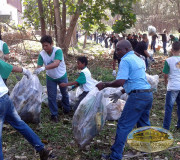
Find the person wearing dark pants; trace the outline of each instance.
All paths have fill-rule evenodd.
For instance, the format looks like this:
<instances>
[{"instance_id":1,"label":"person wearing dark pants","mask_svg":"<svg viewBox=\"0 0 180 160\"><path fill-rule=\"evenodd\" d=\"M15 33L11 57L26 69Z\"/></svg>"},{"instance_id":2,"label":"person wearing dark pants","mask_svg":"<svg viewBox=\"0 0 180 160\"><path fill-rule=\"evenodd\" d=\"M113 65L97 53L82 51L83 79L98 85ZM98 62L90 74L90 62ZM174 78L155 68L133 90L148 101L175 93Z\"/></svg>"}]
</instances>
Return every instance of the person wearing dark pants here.
<instances>
[{"instance_id":1,"label":"person wearing dark pants","mask_svg":"<svg viewBox=\"0 0 180 160\"><path fill-rule=\"evenodd\" d=\"M91 73L87 67L88 63L88 61L86 57L79 57L77 60L77 65L78 69L82 70L81 71L78 78L77 77L76 81L67 83L62 83L58 86L63 87L71 86L70 88L72 89L78 86L80 86L80 87L82 90L83 91L82 94L80 94L77 101L73 107L72 106L73 110L76 110L80 103L88 93L90 91L91 91L94 86L95 86L94 81L91 75Z\"/></svg>"},{"instance_id":2,"label":"person wearing dark pants","mask_svg":"<svg viewBox=\"0 0 180 160\"><path fill-rule=\"evenodd\" d=\"M167 55L166 44L167 46L167 41L166 30L164 30L163 34L159 34L162 36L162 41L163 45L164 55Z\"/></svg>"},{"instance_id":3,"label":"person wearing dark pants","mask_svg":"<svg viewBox=\"0 0 180 160\"><path fill-rule=\"evenodd\" d=\"M102 155L103 158L107 160L121 160L123 156L123 151L126 140L128 135L132 130L137 123L137 127L150 126L149 116L152 105L153 100L153 96L150 84L147 82L145 70L145 65L142 59L137 56L132 49L132 46L130 42L126 40L122 40L117 43L116 50L117 55L121 60L120 65L117 76L115 81L109 82L102 82L96 85L100 91L101 90L107 87L119 87L123 85L124 89L111 95L112 100L119 98L125 92L129 95L123 110L120 118L118 121L116 133L115 141L111 149L111 155Z\"/></svg>"},{"instance_id":4,"label":"person wearing dark pants","mask_svg":"<svg viewBox=\"0 0 180 160\"><path fill-rule=\"evenodd\" d=\"M172 51L171 49L172 56L166 59L163 70L164 75L165 85L167 85L166 99L165 106L165 114L163 124L163 128L169 130L170 128L171 121L173 108L175 101L177 104L177 113L178 119L176 129L180 130L180 42L178 41L177 41L172 44Z\"/></svg>"},{"instance_id":5,"label":"person wearing dark pants","mask_svg":"<svg viewBox=\"0 0 180 160\"><path fill-rule=\"evenodd\" d=\"M27 69L14 66L11 65L1 60L0 61L0 160L3 160L2 143L2 135L3 123L6 121L8 123L26 138L26 139L35 149L40 155L40 159L43 160L47 160L49 155L49 151L44 148L44 144L42 143L40 139L28 125L22 120L21 119L16 110L14 105L13 105L12 101L9 97L7 93L8 93L8 89L4 82L2 78L2 76L8 77L9 76L11 72L17 72L22 73L28 77L32 75L31 74Z\"/></svg>"},{"instance_id":6,"label":"person wearing dark pants","mask_svg":"<svg viewBox=\"0 0 180 160\"><path fill-rule=\"evenodd\" d=\"M158 38L157 34L156 34L152 35L151 50L152 48L155 54L156 52L156 47L155 49L156 42L156 38Z\"/></svg>"},{"instance_id":7,"label":"person wearing dark pants","mask_svg":"<svg viewBox=\"0 0 180 160\"><path fill-rule=\"evenodd\" d=\"M142 39L142 41L138 43L135 49L133 50L136 52L141 55L145 57L146 68L148 69L149 65L148 63L148 59L147 58L151 59L149 60L153 60L153 59L149 54L147 51L148 48L147 43L148 41L147 34L143 34Z\"/></svg>"},{"instance_id":8,"label":"person wearing dark pants","mask_svg":"<svg viewBox=\"0 0 180 160\"><path fill-rule=\"evenodd\" d=\"M57 85L60 83L68 82L67 76L66 67L63 54L62 49L58 47L54 47L53 44L52 37L47 35L46 35L42 37L40 41L42 45L43 49L40 53L38 59L38 68L33 72L36 74L38 74L43 71L46 70L46 80L48 96L48 103L50 110L51 114L51 118L50 119L55 122L57 122L59 121L58 114L58 107L56 102L57 90ZM71 109L69 103L69 97L66 88L60 88L60 89L62 96L62 101L64 115L69 113ZM42 65L44 64L45 66Z\"/></svg>"}]
</instances>

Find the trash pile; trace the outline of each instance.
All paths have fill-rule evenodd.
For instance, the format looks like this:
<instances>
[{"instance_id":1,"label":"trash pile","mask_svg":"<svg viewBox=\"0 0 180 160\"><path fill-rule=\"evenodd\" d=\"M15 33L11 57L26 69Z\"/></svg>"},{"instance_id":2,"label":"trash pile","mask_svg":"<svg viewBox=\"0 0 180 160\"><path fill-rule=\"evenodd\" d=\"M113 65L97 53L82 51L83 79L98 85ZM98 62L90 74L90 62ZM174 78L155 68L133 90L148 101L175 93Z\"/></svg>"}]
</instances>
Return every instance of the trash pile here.
<instances>
[{"instance_id":1,"label":"trash pile","mask_svg":"<svg viewBox=\"0 0 180 160\"><path fill-rule=\"evenodd\" d=\"M23 120L28 123L36 123L36 124L40 122L40 116L42 99L42 95L43 89L41 84L37 76L37 75L34 74L30 76L29 79L25 76L16 84L10 95L10 97L16 109L22 120Z\"/></svg>"}]
</instances>

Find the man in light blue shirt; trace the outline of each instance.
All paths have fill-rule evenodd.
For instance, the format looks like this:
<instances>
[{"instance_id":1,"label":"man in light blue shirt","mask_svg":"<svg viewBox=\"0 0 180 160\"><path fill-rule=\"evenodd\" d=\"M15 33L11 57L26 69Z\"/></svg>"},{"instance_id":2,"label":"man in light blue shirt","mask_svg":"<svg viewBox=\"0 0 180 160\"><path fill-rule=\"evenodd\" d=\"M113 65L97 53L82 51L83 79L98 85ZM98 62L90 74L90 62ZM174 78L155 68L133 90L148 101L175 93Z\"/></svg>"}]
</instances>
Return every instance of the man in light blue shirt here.
<instances>
[{"instance_id":1,"label":"man in light blue shirt","mask_svg":"<svg viewBox=\"0 0 180 160\"><path fill-rule=\"evenodd\" d=\"M115 94L112 95L114 102L117 101L117 97L119 98L121 94L125 92L129 95L125 105L121 116L118 122L117 127L115 142L111 148L111 155L103 155L103 158L110 160L121 160L123 155L123 149L128 135L132 130L137 123L137 127L150 126L149 116L152 105L153 97L151 87L146 78L145 69L145 65L142 59L135 55L131 45L129 41L123 40L117 43L116 47L117 55L121 60L116 80L112 82L108 82L104 83L102 82L96 85L100 91L101 90L107 87L118 87L123 86L125 89L121 90L119 95Z\"/></svg>"},{"instance_id":2,"label":"man in light blue shirt","mask_svg":"<svg viewBox=\"0 0 180 160\"><path fill-rule=\"evenodd\" d=\"M145 64L144 64L142 59L140 58L135 54L134 55L134 51L130 51L122 57L120 65L120 70L119 68L118 73L116 79L117 80L122 79L126 80L123 86L125 90L126 93L130 93L132 90L145 89L150 89L151 87L149 83L147 82L145 70Z\"/></svg>"}]
</instances>

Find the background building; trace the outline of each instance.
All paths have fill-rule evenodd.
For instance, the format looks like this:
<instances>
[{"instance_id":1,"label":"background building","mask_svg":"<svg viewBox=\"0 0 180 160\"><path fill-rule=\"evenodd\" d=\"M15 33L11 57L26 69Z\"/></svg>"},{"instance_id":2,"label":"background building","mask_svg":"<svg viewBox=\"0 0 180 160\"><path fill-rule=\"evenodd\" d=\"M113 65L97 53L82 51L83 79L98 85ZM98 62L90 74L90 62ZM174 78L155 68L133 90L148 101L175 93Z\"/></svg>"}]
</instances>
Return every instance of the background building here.
<instances>
[{"instance_id":1,"label":"background building","mask_svg":"<svg viewBox=\"0 0 180 160\"><path fill-rule=\"evenodd\" d=\"M0 0L1 1L0 10L0 22L8 22L9 20L13 22L14 22L15 25L23 23L22 22L22 7L21 0Z\"/></svg>"}]
</instances>

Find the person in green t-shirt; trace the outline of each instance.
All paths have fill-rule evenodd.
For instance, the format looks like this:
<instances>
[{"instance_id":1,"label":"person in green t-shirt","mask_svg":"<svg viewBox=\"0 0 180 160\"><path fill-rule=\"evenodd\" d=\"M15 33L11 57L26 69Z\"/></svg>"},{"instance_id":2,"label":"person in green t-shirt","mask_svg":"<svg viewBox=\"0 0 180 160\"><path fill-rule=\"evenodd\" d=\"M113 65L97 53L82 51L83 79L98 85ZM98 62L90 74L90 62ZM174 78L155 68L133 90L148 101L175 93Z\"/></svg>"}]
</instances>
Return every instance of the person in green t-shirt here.
<instances>
[{"instance_id":1,"label":"person in green t-shirt","mask_svg":"<svg viewBox=\"0 0 180 160\"><path fill-rule=\"evenodd\" d=\"M92 78L91 73L87 67L88 61L86 57L82 56L77 59L77 68L81 71L78 78L73 82L66 83L62 83L58 85L61 87L64 87L71 86L71 89L76 88L74 87L80 86L81 90L83 91L82 94L80 94L76 103L72 106L73 110L76 110L81 101L85 98L89 91L91 91L93 87L95 87L94 79Z\"/></svg>"},{"instance_id":2,"label":"person in green t-shirt","mask_svg":"<svg viewBox=\"0 0 180 160\"><path fill-rule=\"evenodd\" d=\"M8 46L3 40L2 42L2 37L0 32L0 59L6 61L9 59L9 52L10 54ZM6 85L7 79L7 78L2 77Z\"/></svg>"},{"instance_id":3,"label":"person in green t-shirt","mask_svg":"<svg viewBox=\"0 0 180 160\"><path fill-rule=\"evenodd\" d=\"M36 74L38 74L43 71L46 70L46 82L48 97L48 105L51 113L51 117L50 120L57 122L59 121L58 114L58 107L56 102L57 92L57 85L60 83L67 83L68 81L66 69L66 67L63 54L62 49L58 47L54 47L53 44L52 37L48 35L46 35L42 37L40 41L42 45L43 50L41 51L39 55L37 65L38 63L38 68L33 72ZM62 101L63 110L64 114L68 114L69 113L71 109L69 103L69 96L66 87L60 87L61 95L62 93L62 98L61 103ZM44 67L43 65L44 63Z\"/></svg>"},{"instance_id":4,"label":"person in green t-shirt","mask_svg":"<svg viewBox=\"0 0 180 160\"><path fill-rule=\"evenodd\" d=\"M2 41L2 37L0 33L0 59L2 59L6 61L9 59L9 54L10 54L8 46L6 42Z\"/></svg>"},{"instance_id":5,"label":"person in green t-shirt","mask_svg":"<svg viewBox=\"0 0 180 160\"><path fill-rule=\"evenodd\" d=\"M40 139L34 131L22 120L21 119L16 110L11 99L9 97L7 93L8 93L8 89L2 79L2 77L6 77L7 79L11 72L15 72L22 73L28 77L28 79L31 75L30 71L24 68L13 66L7 63L2 60L0 60L0 160L3 160L2 144L1 139L2 141L2 133L3 125L5 121L8 123L26 138L26 139L36 150L40 155L40 160L47 160L49 155L49 151L44 148L44 144L42 143Z\"/></svg>"},{"instance_id":6,"label":"person in green t-shirt","mask_svg":"<svg viewBox=\"0 0 180 160\"><path fill-rule=\"evenodd\" d=\"M171 119L172 112L174 103L176 101L178 109L177 110L178 121L177 124L176 129L180 130L180 42L178 41L177 41L172 44L172 49L171 51L173 56L166 59L163 70L164 76L165 84L167 87L166 97L165 108L165 114L163 124L163 128L167 129L168 130L170 129Z\"/></svg>"},{"instance_id":7,"label":"person in green t-shirt","mask_svg":"<svg viewBox=\"0 0 180 160\"><path fill-rule=\"evenodd\" d=\"M173 42L179 41L178 38L173 35L170 35L170 39L172 45Z\"/></svg>"}]
</instances>

